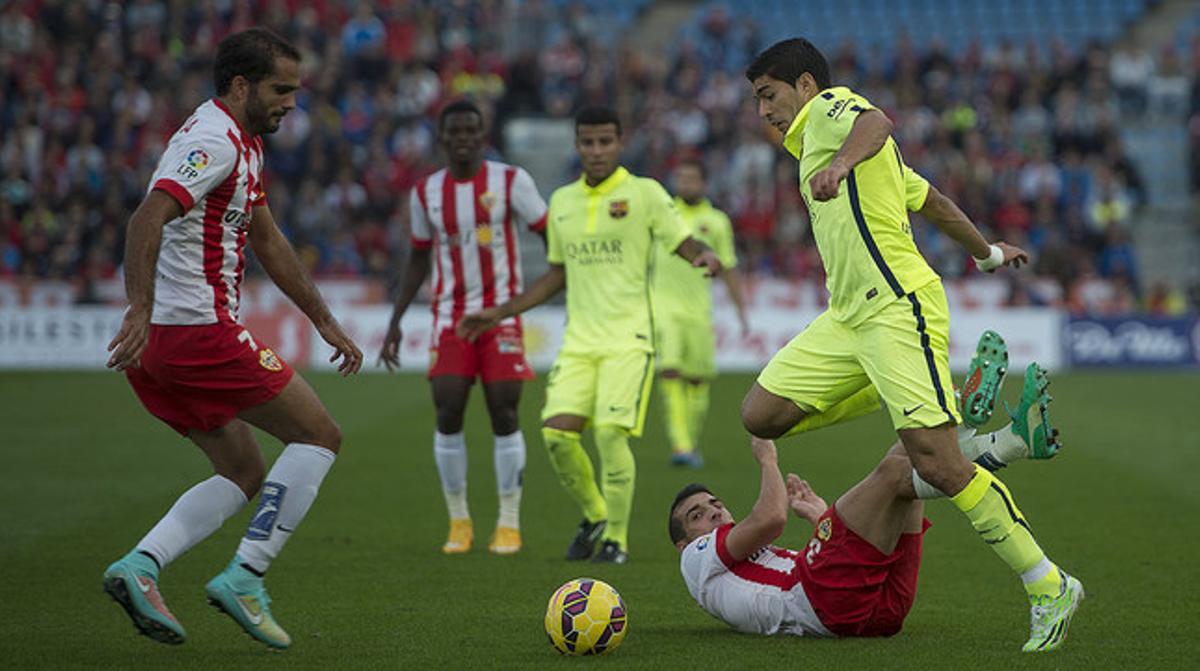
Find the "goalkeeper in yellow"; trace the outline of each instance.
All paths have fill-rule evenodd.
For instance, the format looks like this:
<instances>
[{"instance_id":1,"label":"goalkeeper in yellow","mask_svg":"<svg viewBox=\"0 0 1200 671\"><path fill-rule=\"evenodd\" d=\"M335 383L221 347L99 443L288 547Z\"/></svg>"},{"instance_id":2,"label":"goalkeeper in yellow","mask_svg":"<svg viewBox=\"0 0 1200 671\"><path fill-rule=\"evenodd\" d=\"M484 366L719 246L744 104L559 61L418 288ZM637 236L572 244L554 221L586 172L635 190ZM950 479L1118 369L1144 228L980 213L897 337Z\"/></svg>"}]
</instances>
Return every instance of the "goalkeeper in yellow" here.
<instances>
[{"instance_id":1,"label":"goalkeeper in yellow","mask_svg":"<svg viewBox=\"0 0 1200 671\"><path fill-rule=\"evenodd\" d=\"M671 464L699 468L704 464L698 448L709 404L709 384L715 373L715 341L713 328L710 280L702 269L696 268L662 244L657 249L652 288L659 375L658 387L668 439L672 449ZM672 174L676 208L692 236L716 251L723 269L720 276L737 311L742 336L748 328L734 245L732 227L729 217L706 198L706 176L704 164L697 159L685 159L676 166Z\"/></svg>"},{"instance_id":2,"label":"goalkeeper in yellow","mask_svg":"<svg viewBox=\"0 0 1200 671\"><path fill-rule=\"evenodd\" d=\"M948 356L949 313L940 279L919 254L910 233L908 211L916 211L969 252L983 271L1029 262L1025 251L1002 242L989 245L966 215L952 202L906 165L891 132L894 124L859 94L831 83L826 59L804 38L778 42L759 55L747 70L761 117L782 133L784 146L799 162L800 190L810 212L815 239L826 270L830 307L772 358L742 402L742 422L750 433L767 440L840 422L871 412L884 402L914 469L913 484L917 492L943 492L966 516L983 541L1021 578L1031 604L1031 632L1024 651L1048 651L1060 646L1083 593L1082 585L1046 557L1005 485L991 473L967 460L957 448L958 407L950 383ZM1048 397L1042 388L1043 401L1034 404L1020 421L1034 453L1049 457L1059 449L1044 413ZM976 358L969 383L995 389L1005 369L998 362ZM968 420L976 406L971 388L963 391ZM1036 380L1039 372L1032 366L1026 380Z\"/></svg>"},{"instance_id":3,"label":"goalkeeper in yellow","mask_svg":"<svg viewBox=\"0 0 1200 671\"><path fill-rule=\"evenodd\" d=\"M560 351L548 377L542 433L553 467L564 487L585 516L567 552L567 559L624 564L628 559L628 532L636 469L628 438L641 436L653 377L654 359L650 276L656 245L660 244L713 276L722 269L714 251L688 234L669 195L657 181L632 175L620 165L621 127L616 113L606 107L588 107L575 116L576 146L584 172L580 179L553 192L547 217L548 272L507 303L465 316L458 325L459 336L473 338L505 319L542 303L566 286L567 323ZM602 488L597 486L592 463L582 446L582 431L591 424L600 460Z\"/></svg>"}]
</instances>

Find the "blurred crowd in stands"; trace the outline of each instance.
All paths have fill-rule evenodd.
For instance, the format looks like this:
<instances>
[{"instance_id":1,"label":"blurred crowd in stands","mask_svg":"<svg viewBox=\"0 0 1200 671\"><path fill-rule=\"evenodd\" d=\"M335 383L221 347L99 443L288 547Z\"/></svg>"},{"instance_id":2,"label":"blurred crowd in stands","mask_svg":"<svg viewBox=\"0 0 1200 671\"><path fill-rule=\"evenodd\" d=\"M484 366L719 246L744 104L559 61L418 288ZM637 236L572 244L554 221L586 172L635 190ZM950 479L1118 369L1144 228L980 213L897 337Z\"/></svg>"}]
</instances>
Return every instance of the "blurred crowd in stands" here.
<instances>
[{"instance_id":1,"label":"blurred crowd in stands","mask_svg":"<svg viewBox=\"0 0 1200 671\"><path fill-rule=\"evenodd\" d=\"M492 122L494 154L504 156L499 127L514 117L568 118L583 103L613 104L626 121L626 164L633 171L665 179L682 156L700 156L708 164L713 201L733 217L745 269L771 276L819 279L821 270L791 159L759 120L741 71L725 71L724 63L750 60L763 47L755 26L721 9L704 9L699 40L680 40L664 54L613 37L611 18L568 0L474 1L208 0L132 0L128 2L30 0L4 2L0 14L0 275L92 281L118 274L127 217L140 200L165 142L196 105L212 95L211 58L221 37L252 25L268 26L292 40L304 55L300 103L268 143L269 197L273 213L316 275L390 277L407 248L407 194L416 180L439 166L434 121L440 104L465 95L482 104ZM828 53L835 83L849 84L892 116L906 161L961 205L988 234L1031 249L1039 282L1013 273L1010 304L1060 304L1081 312L1115 313L1138 310L1171 315L1189 308L1188 287L1141 286L1130 238L1147 193L1117 134L1121 120L1150 113L1191 119L1200 144L1200 89L1195 87L1200 47L1151 53L1096 45L1075 53L1056 45L997 44L950 55L935 43L902 38L895 51L848 43ZM974 272L966 255L931 226L913 226L920 248L942 276L954 278ZM563 174L560 182L538 184L546 194L575 175Z\"/></svg>"}]
</instances>

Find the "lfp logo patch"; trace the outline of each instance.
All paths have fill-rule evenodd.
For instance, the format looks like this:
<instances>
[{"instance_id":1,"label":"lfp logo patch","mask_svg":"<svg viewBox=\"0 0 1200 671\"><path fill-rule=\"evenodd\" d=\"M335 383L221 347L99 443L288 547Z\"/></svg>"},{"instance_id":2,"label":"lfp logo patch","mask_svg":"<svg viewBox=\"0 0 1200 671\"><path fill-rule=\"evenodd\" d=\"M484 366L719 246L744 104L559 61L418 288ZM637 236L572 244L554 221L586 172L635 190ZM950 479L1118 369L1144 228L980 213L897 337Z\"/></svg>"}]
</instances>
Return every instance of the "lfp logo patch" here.
<instances>
[{"instance_id":1,"label":"lfp logo patch","mask_svg":"<svg viewBox=\"0 0 1200 671\"><path fill-rule=\"evenodd\" d=\"M822 541L827 541L830 539L832 530L832 523L831 518L826 517L820 521L817 531L817 537Z\"/></svg>"},{"instance_id":2,"label":"lfp logo patch","mask_svg":"<svg viewBox=\"0 0 1200 671\"><path fill-rule=\"evenodd\" d=\"M198 172L206 168L210 161L209 155L202 149L198 148L193 148L188 154L186 160L188 165Z\"/></svg>"}]
</instances>

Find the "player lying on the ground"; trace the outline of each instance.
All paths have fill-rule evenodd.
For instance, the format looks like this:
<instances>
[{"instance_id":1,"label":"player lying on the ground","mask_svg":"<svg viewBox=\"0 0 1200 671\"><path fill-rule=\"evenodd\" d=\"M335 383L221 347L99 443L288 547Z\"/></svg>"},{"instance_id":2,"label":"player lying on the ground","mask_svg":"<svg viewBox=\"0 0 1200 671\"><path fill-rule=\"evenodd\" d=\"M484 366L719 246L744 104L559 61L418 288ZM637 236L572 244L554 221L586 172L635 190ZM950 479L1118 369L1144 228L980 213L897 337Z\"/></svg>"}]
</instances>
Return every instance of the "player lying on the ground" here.
<instances>
[{"instance_id":1,"label":"player lying on the ground","mask_svg":"<svg viewBox=\"0 0 1200 671\"><path fill-rule=\"evenodd\" d=\"M678 493L670 509L669 528L671 540L681 552L681 571L690 593L705 611L739 631L751 633L850 637L889 636L899 632L915 598L923 532L928 528L921 499L940 496L935 490L919 494L916 474L902 446L897 443L870 474L829 506L795 473L782 478L773 441L752 439L753 453L761 468L761 492L749 516L737 523L721 501L705 485L691 484ZM1050 651L1061 645L1084 592L1080 581L1063 573L1064 588L1058 596L1037 600L1032 607L1031 632L1025 651ZM815 531L802 552L771 545L785 530L788 509L813 523ZM1002 463L1032 455L1030 451L1009 454Z\"/></svg>"}]
</instances>

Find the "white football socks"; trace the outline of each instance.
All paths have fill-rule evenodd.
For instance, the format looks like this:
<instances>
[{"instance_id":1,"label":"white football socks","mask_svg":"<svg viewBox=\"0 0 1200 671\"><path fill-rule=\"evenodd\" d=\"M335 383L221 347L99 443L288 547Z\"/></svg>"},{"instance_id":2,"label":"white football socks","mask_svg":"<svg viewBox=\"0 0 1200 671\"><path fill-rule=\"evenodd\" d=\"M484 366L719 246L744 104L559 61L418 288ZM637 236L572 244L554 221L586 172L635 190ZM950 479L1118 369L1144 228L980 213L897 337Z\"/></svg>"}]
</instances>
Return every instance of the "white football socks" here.
<instances>
[{"instance_id":1,"label":"white football socks","mask_svg":"<svg viewBox=\"0 0 1200 671\"><path fill-rule=\"evenodd\" d=\"M526 459L526 448L522 432L518 430L512 434L494 437L494 463L499 499L499 509L498 526L519 528L519 514L523 475Z\"/></svg>"},{"instance_id":2,"label":"white football socks","mask_svg":"<svg viewBox=\"0 0 1200 671\"><path fill-rule=\"evenodd\" d=\"M435 431L434 444L434 454L450 519L466 519L470 517L467 500L467 455L463 431L453 434L445 434Z\"/></svg>"},{"instance_id":3,"label":"white football socks","mask_svg":"<svg viewBox=\"0 0 1200 671\"><path fill-rule=\"evenodd\" d=\"M196 544L216 531L223 523L247 503L247 498L240 488L230 480L220 475L215 475L190 488L179 498L167 513L146 535L134 549L151 555L162 569Z\"/></svg>"},{"instance_id":4,"label":"white football socks","mask_svg":"<svg viewBox=\"0 0 1200 671\"><path fill-rule=\"evenodd\" d=\"M995 471L1017 460L1028 457L1029 451L1023 440L1013 432L1011 423L1000 429L987 434L977 435L976 430L965 425L958 425L958 445L961 452L968 460L976 463L990 471ZM946 497L945 493L923 480L914 468L912 475L913 486L918 498L924 500Z\"/></svg>"},{"instance_id":5,"label":"white football socks","mask_svg":"<svg viewBox=\"0 0 1200 671\"><path fill-rule=\"evenodd\" d=\"M237 551L243 562L260 574L265 572L304 517L314 500L322 482L335 460L335 453L320 446L298 443L287 445L272 467L260 492L258 506Z\"/></svg>"}]
</instances>

